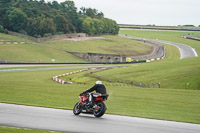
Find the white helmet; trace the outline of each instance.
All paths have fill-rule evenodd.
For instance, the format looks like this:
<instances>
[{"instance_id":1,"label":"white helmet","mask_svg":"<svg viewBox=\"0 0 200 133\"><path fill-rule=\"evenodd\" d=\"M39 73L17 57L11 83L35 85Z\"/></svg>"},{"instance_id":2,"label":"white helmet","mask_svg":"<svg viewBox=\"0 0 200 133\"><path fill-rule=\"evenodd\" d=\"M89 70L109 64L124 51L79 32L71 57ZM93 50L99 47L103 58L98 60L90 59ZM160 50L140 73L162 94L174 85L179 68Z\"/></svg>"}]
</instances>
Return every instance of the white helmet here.
<instances>
[{"instance_id":1,"label":"white helmet","mask_svg":"<svg viewBox=\"0 0 200 133\"><path fill-rule=\"evenodd\" d=\"M102 84L102 81L96 81L96 84Z\"/></svg>"}]
</instances>

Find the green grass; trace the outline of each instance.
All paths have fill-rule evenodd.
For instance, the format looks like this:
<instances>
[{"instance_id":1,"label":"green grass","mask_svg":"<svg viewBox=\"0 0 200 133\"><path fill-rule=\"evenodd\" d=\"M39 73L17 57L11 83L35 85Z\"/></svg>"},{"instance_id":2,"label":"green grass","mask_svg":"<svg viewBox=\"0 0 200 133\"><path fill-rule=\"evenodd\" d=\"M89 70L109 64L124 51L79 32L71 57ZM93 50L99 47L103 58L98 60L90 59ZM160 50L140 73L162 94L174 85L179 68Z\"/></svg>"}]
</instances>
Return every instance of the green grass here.
<instances>
[{"instance_id":1,"label":"green grass","mask_svg":"<svg viewBox=\"0 0 200 133\"><path fill-rule=\"evenodd\" d=\"M191 35L191 33L195 34L199 34L200 32L182 31L159 31L143 30L120 30L120 34L125 34L133 36L148 38L155 39L164 40L174 42L180 43L188 45L192 47L197 51L198 55L200 55L200 41L197 41L189 39L185 39L181 37L184 34L190 33Z\"/></svg>"},{"instance_id":2,"label":"green grass","mask_svg":"<svg viewBox=\"0 0 200 133\"><path fill-rule=\"evenodd\" d=\"M191 36L200 38L200 32L196 32L191 35Z\"/></svg>"},{"instance_id":3,"label":"green grass","mask_svg":"<svg viewBox=\"0 0 200 133\"><path fill-rule=\"evenodd\" d=\"M33 41L19 37L6 34L0 33L0 42L3 41L12 41L25 42L33 43Z\"/></svg>"},{"instance_id":4,"label":"green grass","mask_svg":"<svg viewBox=\"0 0 200 133\"><path fill-rule=\"evenodd\" d=\"M64 51L53 49L55 48L51 48L36 44L19 44L17 45L12 44L8 45L0 45L0 60L6 60L10 62L41 62L54 63L50 60L55 59L55 62L63 63L70 62L70 63L77 62L87 62L82 59L72 55Z\"/></svg>"},{"instance_id":5,"label":"green grass","mask_svg":"<svg viewBox=\"0 0 200 133\"><path fill-rule=\"evenodd\" d=\"M103 80L109 80L114 82L120 80L120 81L125 83L129 83L132 81L135 83L142 83L148 85L153 86L154 83L157 87L157 85L160 81L161 85L161 88L165 88L184 89L196 89L200 90L200 63L200 58L192 58L190 59L175 60L169 61L159 61L152 63L147 64L149 63L138 64L138 66L131 67L118 69L114 69L109 71L104 71L93 74L94 75L92 76L97 75L101 76Z\"/></svg>"},{"instance_id":6,"label":"green grass","mask_svg":"<svg viewBox=\"0 0 200 133\"><path fill-rule=\"evenodd\" d=\"M164 61L147 64L142 64L139 69L137 68L132 69L132 70L128 68L120 71L120 78L124 80L132 80L136 82L141 82L147 84L152 84L152 83L156 84L161 81L161 87L165 88L186 89L184 88L191 89L200 89L200 59L199 57L195 58L181 59L183 60L177 60L180 55L180 53L176 52L175 48L167 45L165 45L165 47L167 52L166 57ZM182 38L181 35L186 33L187 32L179 31L154 31L132 30L121 30L120 33L122 34L126 34L140 37L156 39L164 40L181 43L186 44L195 48L198 54L200 54L200 42L198 41L191 40ZM199 32L188 32L190 33L199 34ZM109 73L108 74L112 75L111 73L115 73L113 69L113 72ZM109 78L114 78L111 76L109 76Z\"/></svg>"},{"instance_id":7,"label":"green grass","mask_svg":"<svg viewBox=\"0 0 200 133\"><path fill-rule=\"evenodd\" d=\"M89 74L91 76L84 76L86 75L81 73L79 74L62 77L61 78L66 81L70 81L78 83L78 82L83 83L88 83L86 84L94 83L97 79L93 77L99 77L100 75L101 80L104 80L104 83L108 83L109 85L109 82L105 80L113 81L111 82L116 84L118 84L117 81L122 81L124 80L124 83L130 83L130 81L134 81L141 82L141 80L138 81L132 78L131 78L133 74L131 73L137 73L135 72L139 69L142 69L146 68L150 69L149 64L145 64L146 63L142 64L136 64L132 65L132 64L125 66L134 66L130 68L123 68L128 70L126 71L128 72L122 72L123 69L113 69L111 73L107 71L103 72L98 72L91 75ZM166 53L167 51L166 56L163 61L158 61L165 63L169 61L174 61L173 63L178 60L180 59L180 53L177 47L169 45L165 45ZM154 64L151 68L152 70L150 71L158 71L153 68L159 69L160 65L162 67L159 62L159 66L158 64L150 63L151 65ZM124 77L122 77L125 76L130 78L128 79ZM162 64L166 67L167 67L166 64ZM141 75L141 73L138 73L138 75ZM157 83L159 81L153 81ZM160 78L156 79L158 80ZM136 69L137 67L138 69ZM151 74L150 76L152 76ZM123 80L121 80L122 78ZM142 65L142 68L141 67ZM87 72L86 73L87 75ZM177 74L178 76L178 73Z\"/></svg>"},{"instance_id":8,"label":"green grass","mask_svg":"<svg viewBox=\"0 0 200 133\"><path fill-rule=\"evenodd\" d=\"M46 46L44 43L45 46L51 47L68 51L78 52L87 53L95 53L110 54L127 55L131 55L133 56L138 55L142 55L148 53L149 53L152 51L152 47L142 42L134 40L124 38L116 36L102 36L106 39L91 40L85 41L79 41L73 42L75 41L56 40L46 42Z\"/></svg>"},{"instance_id":9,"label":"green grass","mask_svg":"<svg viewBox=\"0 0 200 133\"><path fill-rule=\"evenodd\" d=\"M118 86L107 86L107 91L110 96L106 104L108 108L107 113L150 118L159 119L178 121L197 123L200 123L200 103L197 101L200 101L200 92L197 90L165 89L159 88L149 89L126 86L122 87ZM85 90L91 87L94 79L90 79L89 82L91 84L82 85L74 84L70 85L64 84L64 85L56 83L51 79L53 76L72 71L74 70L51 70L47 71L15 72L0 73L0 102L21 104L24 105L28 105L48 107L57 108L68 109L72 109L74 105L78 100L78 95ZM108 73L113 70L107 70Z\"/></svg>"},{"instance_id":10,"label":"green grass","mask_svg":"<svg viewBox=\"0 0 200 133\"><path fill-rule=\"evenodd\" d=\"M29 44L0 44L0 61L17 62L31 62L29 63L36 62L40 62L51 63L53 58L54 60L55 58L55 62L64 63L69 62L73 63L74 62L86 62L86 61L70 54L65 51L61 50L56 50L55 48L51 48L38 44L32 42L32 41L18 37L0 33L0 41L22 41L29 42Z\"/></svg>"},{"instance_id":11,"label":"green grass","mask_svg":"<svg viewBox=\"0 0 200 133\"><path fill-rule=\"evenodd\" d=\"M197 123L199 123L199 116L200 110L199 112L200 107L199 100L200 92L198 91L183 90L161 89L156 89L134 88L122 87L124 88L118 87L111 87L109 93L111 94L110 98L107 103L108 109L108 113L120 114L125 115L142 117L149 118L179 121Z\"/></svg>"},{"instance_id":12,"label":"green grass","mask_svg":"<svg viewBox=\"0 0 200 133\"><path fill-rule=\"evenodd\" d=\"M74 102L77 97L77 96L80 92L71 85L73 89L64 85L59 84L53 81L52 82L52 77L66 72L70 72L74 70L70 70L66 69L67 70L61 70L43 71L21 72L1 73L0 77L0 84L1 84L0 88L1 92L0 91L1 102L9 102L13 103L26 104L38 106L54 107L61 108L71 108L74 103L70 100L69 101L69 97L74 100ZM44 102L44 99L48 99L46 100ZM74 98L71 97L74 96Z\"/></svg>"},{"instance_id":13,"label":"green grass","mask_svg":"<svg viewBox=\"0 0 200 133\"><path fill-rule=\"evenodd\" d=\"M152 49L152 47L142 42L128 39L119 37L117 36L105 36L106 39L93 40L77 42L72 41L60 40L52 40L45 42L41 44L34 43L26 44L0 44L0 60L11 62L39 62L48 63L53 62L50 60L55 59L56 64L57 63L72 63L79 62L77 63L87 62L82 59L73 55L69 54L67 51L77 52L88 53L96 53L109 54L128 55L133 56L138 55L142 55L146 54L151 53ZM14 37L3 34L0 34L1 38L5 38L15 40L21 40L18 38Z\"/></svg>"},{"instance_id":14,"label":"green grass","mask_svg":"<svg viewBox=\"0 0 200 133\"><path fill-rule=\"evenodd\" d=\"M175 60L180 59L180 55L181 57L179 49L175 46L169 45L165 45L167 44L164 45L166 54L164 58L165 62L167 60Z\"/></svg>"},{"instance_id":15,"label":"green grass","mask_svg":"<svg viewBox=\"0 0 200 133\"><path fill-rule=\"evenodd\" d=\"M49 131L42 130L30 129L17 128L5 127L1 127L0 125L0 129L1 133L52 133ZM53 133L57 133L59 132L55 132Z\"/></svg>"}]
</instances>

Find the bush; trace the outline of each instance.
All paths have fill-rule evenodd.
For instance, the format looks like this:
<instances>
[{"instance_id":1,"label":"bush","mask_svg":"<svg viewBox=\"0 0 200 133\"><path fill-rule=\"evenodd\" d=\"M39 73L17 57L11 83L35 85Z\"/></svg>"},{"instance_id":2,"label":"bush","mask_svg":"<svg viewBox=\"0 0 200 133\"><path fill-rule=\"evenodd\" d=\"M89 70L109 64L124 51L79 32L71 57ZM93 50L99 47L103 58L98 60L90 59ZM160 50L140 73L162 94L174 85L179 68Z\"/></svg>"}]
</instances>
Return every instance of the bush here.
<instances>
[{"instance_id":1,"label":"bush","mask_svg":"<svg viewBox=\"0 0 200 133\"><path fill-rule=\"evenodd\" d=\"M5 34L8 34L8 30L6 28L4 31Z\"/></svg>"},{"instance_id":2,"label":"bush","mask_svg":"<svg viewBox=\"0 0 200 133\"><path fill-rule=\"evenodd\" d=\"M41 38L41 35L37 35L37 38Z\"/></svg>"},{"instance_id":3,"label":"bush","mask_svg":"<svg viewBox=\"0 0 200 133\"><path fill-rule=\"evenodd\" d=\"M4 32L4 27L0 25L0 32L4 33L2 32Z\"/></svg>"},{"instance_id":4,"label":"bush","mask_svg":"<svg viewBox=\"0 0 200 133\"><path fill-rule=\"evenodd\" d=\"M33 36L36 38L39 36L36 34Z\"/></svg>"},{"instance_id":5,"label":"bush","mask_svg":"<svg viewBox=\"0 0 200 133\"><path fill-rule=\"evenodd\" d=\"M46 33L46 35L45 33L43 37L48 37L53 35L50 33Z\"/></svg>"},{"instance_id":6,"label":"bush","mask_svg":"<svg viewBox=\"0 0 200 133\"><path fill-rule=\"evenodd\" d=\"M23 30L20 30L19 33L26 35L27 35L27 32Z\"/></svg>"},{"instance_id":7,"label":"bush","mask_svg":"<svg viewBox=\"0 0 200 133\"><path fill-rule=\"evenodd\" d=\"M42 36L44 37L48 37L49 36L48 33L47 33Z\"/></svg>"},{"instance_id":8,"label":"bush","mask_svg":"<svg viewBox=\"0 0 200 133\"><path fill-rule=\"evenodd\" d=\"M57 32L56 35L60 35L64 34L64 32Z\"/></svg>"}]
</instances>

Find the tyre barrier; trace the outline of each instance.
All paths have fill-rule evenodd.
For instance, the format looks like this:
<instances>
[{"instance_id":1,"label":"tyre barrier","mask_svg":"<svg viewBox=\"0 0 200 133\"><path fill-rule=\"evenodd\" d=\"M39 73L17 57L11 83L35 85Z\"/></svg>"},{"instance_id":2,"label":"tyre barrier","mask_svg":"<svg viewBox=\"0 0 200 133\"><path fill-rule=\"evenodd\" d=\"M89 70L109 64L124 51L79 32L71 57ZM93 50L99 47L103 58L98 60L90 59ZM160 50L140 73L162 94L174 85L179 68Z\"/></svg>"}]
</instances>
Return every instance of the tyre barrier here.
<instances>
[{"instance_id":1,"label":"tyre barrier","mask_svg":"<svg viewBox=\"0 0 200 133\"><path fill-rule=\"evenodd\" d=\"M69 81L65 81L59 78L60 77L61 77L74 74L79 73L84 71L88 71L85 69L81 70L76 71L63 74L56 76L53 77L52 80L61 84L71 84L73 83Z\"/></svg>"}]
</instances>

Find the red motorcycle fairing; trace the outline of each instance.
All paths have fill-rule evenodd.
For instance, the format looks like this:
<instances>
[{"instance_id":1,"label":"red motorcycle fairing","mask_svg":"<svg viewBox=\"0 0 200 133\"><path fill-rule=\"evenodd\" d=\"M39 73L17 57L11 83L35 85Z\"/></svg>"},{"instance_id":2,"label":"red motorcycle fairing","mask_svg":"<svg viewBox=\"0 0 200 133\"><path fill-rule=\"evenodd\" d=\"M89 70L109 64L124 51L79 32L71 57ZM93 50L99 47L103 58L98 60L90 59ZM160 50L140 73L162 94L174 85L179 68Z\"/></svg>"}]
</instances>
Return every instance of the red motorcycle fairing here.
<instances>
[{"instance_id":1,"label":"red motorcycle fairing","mask_svg":"<svg viewBox=\"0 0 200 133\"><path fill-rule=\"evenodd\" d=\"M102 102L106 100L107 100L108 95L104 94L98 96L93 100L96 102Z\"/></svg>"},{"instance_id":2,"label":"red motorcycle fairing","mask_svg":"<svg viewBox=\"0 0 200 133\"><path fill-rule=\"evenodd\" d=\"M88 99L88 97L84 95L85 96L79 96L79 97L80 102L79 100L80 104L84 104Z\"/></svg>"}]
</instances>

